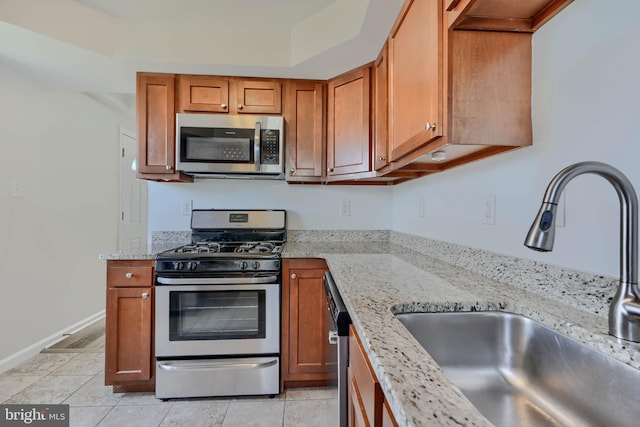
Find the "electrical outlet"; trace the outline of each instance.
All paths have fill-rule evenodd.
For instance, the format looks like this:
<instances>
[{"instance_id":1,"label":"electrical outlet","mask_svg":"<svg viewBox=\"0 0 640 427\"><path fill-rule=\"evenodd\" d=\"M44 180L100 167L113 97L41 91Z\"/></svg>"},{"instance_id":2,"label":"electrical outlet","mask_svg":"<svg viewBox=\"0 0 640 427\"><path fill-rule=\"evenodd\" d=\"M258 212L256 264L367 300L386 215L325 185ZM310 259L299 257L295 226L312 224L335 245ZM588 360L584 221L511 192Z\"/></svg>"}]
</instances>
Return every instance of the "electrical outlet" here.
<instances>
[{"instance_id":1,"label":"electrical outlet","mask_svg":"<svg viewBox=\"0 0 640 427\"><path fill-rule=\"evenodd\" d=\"M491 225L495 225L496 195L485 195L483 201L483 207L482 214L483 224Z\"/></svg>"},{"instance_id":2,"label":"electrical outlet","mask_svg":"<svg viewBox=\"0 0 640 427\"><path fill-rule=\"evenodd\" d=\"M340 216L350 216L350 201L341 201L340 204Z\"/></svg>"},{"instance_id":3,"label":"electrical outlet","mask_svg":"<svg viewBox=\"0 0 640 427\"><path fill-rule=\"evenodd\" d=\"M185 216L189 216L191 215L192 207L192 200L184 200L182 203L182 214Z\"/></svg>"}]
</instances>

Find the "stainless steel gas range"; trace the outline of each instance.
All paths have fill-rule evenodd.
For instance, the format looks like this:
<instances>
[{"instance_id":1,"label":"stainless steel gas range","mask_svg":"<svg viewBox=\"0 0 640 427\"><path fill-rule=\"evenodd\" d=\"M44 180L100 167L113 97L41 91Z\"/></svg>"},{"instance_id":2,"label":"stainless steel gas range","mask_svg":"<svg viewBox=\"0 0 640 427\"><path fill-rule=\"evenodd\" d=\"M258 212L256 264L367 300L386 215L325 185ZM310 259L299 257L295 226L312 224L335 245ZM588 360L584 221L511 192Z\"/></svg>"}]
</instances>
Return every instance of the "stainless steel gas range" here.
<instances>
[{"instance_id":1,"label":"stainless steel gas range","mask_svg":"<svg viewBox=\"0 0 640 427\"><path fill-rule=\"evenodd\" d=\"M193 210L191 219L192 243L157 255L155 262L155 321L156 397L162 399L190 397L256 395L275 395L279 393L280 373L280 324L281 250L286 238L286 212L282 210Z\"/></svg>"}]
</instances>

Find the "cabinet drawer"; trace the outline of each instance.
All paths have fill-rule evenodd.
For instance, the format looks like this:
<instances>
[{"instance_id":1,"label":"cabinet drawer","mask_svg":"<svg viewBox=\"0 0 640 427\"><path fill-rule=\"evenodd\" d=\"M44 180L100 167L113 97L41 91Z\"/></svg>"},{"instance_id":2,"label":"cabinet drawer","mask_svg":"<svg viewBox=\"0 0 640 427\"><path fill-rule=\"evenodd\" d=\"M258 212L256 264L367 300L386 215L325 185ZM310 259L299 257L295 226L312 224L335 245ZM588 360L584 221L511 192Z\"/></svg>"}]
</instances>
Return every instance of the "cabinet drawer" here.
<instances>
[{"instance_id":1,"label":"cabinet drawer","mask_svg":"<svg viewBox=\"0 0 640 427\"><path fill-rule=\"evenodd\" d=\"M107 266L107 286L112 287L124 287L151 286L153 283L153 268L151 262L146 262L138 264L130 262L128 263L116 264Z\"/></svg>"},{"instance_id":2,"label":"cabinet drawer","mask_svg":"<svg viewBox=\"0 0 640 427\"><path fill-rule=\"evenodd\" d=\"M352 378L361 398L361 404L364 409L367 418L374 425L380 425L382 414L382 408L383 394L374 372L371 367L366 356L364 349L352 325L349 340L349 367L352 374Z\"/></svg>"}]
</instances>

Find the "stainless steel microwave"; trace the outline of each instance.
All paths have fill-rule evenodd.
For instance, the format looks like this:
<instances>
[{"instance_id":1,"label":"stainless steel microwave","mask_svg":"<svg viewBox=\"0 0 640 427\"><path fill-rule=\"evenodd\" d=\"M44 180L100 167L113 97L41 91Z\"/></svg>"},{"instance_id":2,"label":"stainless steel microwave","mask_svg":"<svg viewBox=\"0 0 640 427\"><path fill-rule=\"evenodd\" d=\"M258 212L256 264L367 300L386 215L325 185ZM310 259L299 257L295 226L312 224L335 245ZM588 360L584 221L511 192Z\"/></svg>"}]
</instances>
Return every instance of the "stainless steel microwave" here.
<instances>
[{"instance_id":1,"label":"stainless steel microwave","mask_svg":"<svg viewBox=\"0 0 640 427\"><path fill-rule=\"evenodd\" d=\"M189 174L202 177L265 178L284 179L283 117L277 116L196 114L184 114L178 113L176 119L176 170Z\"/></svg>"}]
</instances>

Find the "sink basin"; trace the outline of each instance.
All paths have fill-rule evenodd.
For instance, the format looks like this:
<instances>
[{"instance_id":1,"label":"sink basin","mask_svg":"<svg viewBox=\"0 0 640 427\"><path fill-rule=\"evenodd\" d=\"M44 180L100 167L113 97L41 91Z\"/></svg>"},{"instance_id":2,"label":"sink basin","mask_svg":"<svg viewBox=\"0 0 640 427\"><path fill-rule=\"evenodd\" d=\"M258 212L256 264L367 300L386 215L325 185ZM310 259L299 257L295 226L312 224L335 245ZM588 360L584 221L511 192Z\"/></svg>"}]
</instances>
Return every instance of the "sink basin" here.
<instances>
[{"instance_id":1,"label":"sink basin","mask_svg":"<svg viewBox=\"0 0 640 427\"><path fill-rule=\"evenodd\" d=\"M456 312L452 313L406 313L395 315L427 351L448 377L483 415L496 426L638 426L640 422L640 371L630 366L561 334L529 318L511 313L495 312Z\"/></svg>"}]
</instances>

